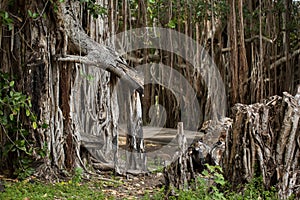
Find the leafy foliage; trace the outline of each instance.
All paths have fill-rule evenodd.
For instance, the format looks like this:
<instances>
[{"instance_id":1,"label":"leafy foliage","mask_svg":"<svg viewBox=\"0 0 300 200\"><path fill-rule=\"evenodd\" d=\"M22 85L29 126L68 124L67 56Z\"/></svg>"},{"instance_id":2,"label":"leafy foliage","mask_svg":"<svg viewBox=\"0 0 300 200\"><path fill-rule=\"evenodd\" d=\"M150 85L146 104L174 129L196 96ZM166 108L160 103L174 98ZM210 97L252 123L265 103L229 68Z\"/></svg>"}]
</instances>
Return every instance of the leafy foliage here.
<instances>
[{"instance_id":1,"label":"leafy foliage","mask_svg":"<svg viewBox=\"0 0 300 200\"><path fill-rule=\"evenodd\" d=\"M31 166L33 159L34 154L43 157L46 151L35 146L34 141L30 141L30 129L37 129L38 127L36 120L36 116L31 112L31 106L32 108L30 97L22 93L15 90L15 81L9 79L9 75L4 73L0 73L0 126L1 126L0 130L1 140L3 146L0 150L1 168L7 168L12 167L14 171L14 175L18 176L20 178L24 178L32 174L34 170ZM20 121L21 117L28 118L30 123L26 125ZM5 160L12 163L12 166L2 166Z\"/></svg>"},{"instance_id":2,"label":"leafy foliage","mask_svg":"<svg viewBox=\"0 0 300 200\"><path fill-rule=\"evenodd\" d=\"M161 0L148 0L148 5L147 9L150 20L152 23L157 18L163 25L166 24L168 28L175 28L178 24L182 24L188 20L192 20L192 22L203 22L203 20L211 20L213 14L214 18L219 18L225 21L228 10L228 6L225 0L216 1L213 5L211 2L207 1L192 0L187 3L186 1L172 1L172 7L169 1ZM189 13L193 13L194 15L193 19L188 19L188 16L185 15L186 9L188 9ZM134 9L133 15L135 16L137 12L137 9ZM130 4L137 4L135 1ZM175 16L178 14L180 16ZM134 7L137 8L137 6Z\"/></svg>"},{"instance_id":3,"label":"leafy foliage","mask_svg":"<svg viewBox=\"0 0 300 200\"><path fill-rule=\"evenodd\" d=\"M13 21L11 17L10 19L9 13L5 11L1 10L0 11L0 25L2 22L2 25L7 26L8 26L8 30L12 30L13 26Z\"/></svg>"},{"instance_id":4,"label":"leafy foliage","mask_svg":"<svg viewBox=\"0 0 300 200\"><path fill-rule=\"evenodd\" d=\"M79 0L81 4L86 3L87 7L87 8L90 12L91 14L94 18L103 17L106 15L107 15L107 9L104 7L96 3L96 0Z\"/></svg>"},{"instance_id":5,"label":"leafy foliage","mask_svg":"<svg viewBox=\"0 0 300 200\"><path fill-rule=\"evenodd\" d=\"M76 169L75 167L75 172L73 178L72 179L72 183L79 184L81 182L83 173L83 169L78 167Z\"/></svg>"},{"instance_id":6,"label":"leafy foliage","mask_svg":"<svg viewBox=\"0 0 300 200\"><path fill-rule=\"evenodd\" d=\"M198 199L209 200L213 199L220 200L244 200L261 199L274 200L278 199L277 194L275 187L270 189L271 190L266 190L263 185L262 178L260 177L254 179L249 183L247 184L242 192L236 192L230 191L231 186L225 179L223 175L222 168L219 166L213 166L206 164L206 169L202 173L202 175L197 177L194 183L191 183L191 187L185 190L175 190L176 195L168 198L171 199L175 199L188 200L192 199L196 200ZM148 193L143 199L165 199L165 192L163 188L150 197ZM293 200L293 197L289 198Z\"/></svg>"},{"instance_id":7,"label":"leafy foliage","mask_svg":"<svg viewBox=\"0 0 300 200\"><path fill-rule=\"evenodd\" d=\"M30 10L28 10L28 13L29 17L34 18L32 19L36 19L39 15L38 13L33 12Z\"/></svg>"}]
</instances>

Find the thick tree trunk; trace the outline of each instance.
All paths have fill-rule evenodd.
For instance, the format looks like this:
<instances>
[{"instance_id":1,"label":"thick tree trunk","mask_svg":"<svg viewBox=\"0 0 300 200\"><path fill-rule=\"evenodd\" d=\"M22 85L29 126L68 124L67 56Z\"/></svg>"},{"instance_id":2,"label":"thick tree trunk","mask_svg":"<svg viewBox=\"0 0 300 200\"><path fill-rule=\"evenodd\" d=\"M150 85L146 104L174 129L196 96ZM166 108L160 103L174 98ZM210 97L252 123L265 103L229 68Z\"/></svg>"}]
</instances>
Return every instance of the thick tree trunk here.
<instances>
[{"instance_id":1,"label":"thick tree trunk","mask_svg":"<svg viewBox=\"0 0 300 200\"><path fill-rule=\"evenodd\" d=\"M40 124L45 123L50 126L46 129L39 128L35 131L31 130L33 139L39 148L47 148L46 156L39 160L39 166L36 171L36 175L49 179L65 169L72 170L77 166L84 167L90 163L97 169L110 168L115 167L118 172L118 126L119 110L117 98L117 93L114 89L117 83L117 77L122 78L130 89L143 92L143 79L132 69L111 49L99 43L105 40L106 31L112 30L100 19L93 19L91 15L81 11L85 9L83 2L66 0L62 3L58 1L34 1L30 4L22 1L16 1L14 7L9 6L7 1L0 3L0 9L7 11L16 19L13 24L13 30L0 30L1 57L0 62L2 71L13 73L18 77L17 84L19 88L29 94L32 98L33 109ZM39 14L36 18L28 16L28 12ZM85 32L83 26L89 31L90 36ZM4 145L5 139L0 141ZM101 5L102 1L96 2Z\"/></svg>"},{"instance_id":2,"label":"thick tree trunk","mask_svg":"<svg viewBox=\"0 0 300 200\"><path fill-rule=\"evenodd\" d=\"M266 100L262 103L257 103L252 105L236 104L232 113L233 121L231 127L231 119L226 119L221 122L213 123L213 121L209 121L203 124L201 131L205 132L210 140L203 138L203 141L197 141L183 153L178 153L179 157L170 164L164 171L167 191L170 192L173 186L179 189L193 180L197 173L203 171L205 163L221 165L223 167L225 178L230 181L234 189L241 189L244 184L249 182L256 177L261 176L266 190L274 186L278 189L279 198L286 199L294 194L298 199L300 195L299 181L300 141L299 127L300 89L299 87L298 94L294 97L286 92L282 98L278 96L274 96ZM219 132L219 138L212 138L210 132L215 134ZM185 144L181 142L178 144Z\"/></svg>"},{"instance_id":3,"label":"thick tree trunk","mask_svg":"<svg viewBox=\"0 0 300 200\"><path fill-rule=\"evenodd\" d=\"M127 145L126 152L126 171L128 172L138 170L137 173L144 171L146 171L146 161L143 135L142 122L142 111L139 93L136 92L133 94L128 93L128 105L129 103L128 110L129 108L127 115L128 115L128 119L127 128L128 132L126 138L126 147Z\"/></svg>"},{"instance_id":4,"label":"thick tree trunk","mask_svg":"<svg viewBox=\"0 0 300 200\"><path fill-rule=\"evenodd\" d=\"M81 25L75 17L77 12L76 11L76 4L69 1L65 1L67 2L58 4L59 6L59 10L56 17L57 17L58 27L61 28L64 33L64 37L68 39L66 42L71 42L67 46L69 47L71 52L79 52L79 55L69 55L63 54L58 57L58 61L75 62L84 63L88 65L92 65L107 70L126 81L133 90L138 90L141 94L143 91L143 79L131 68L129 68L124 59L118 55L115 51L106 46L100 44L96 42L90 37L86 34Z\"/></svg>"},{"instance_id":5,"label":"thick tree trunk","mask_svg":"<svg viewBox=\"0 0 300 200\"><path fill-rule=\"evenodd\" d=\"M264 185L268 189L273 186L277 186L280 198L285 199L294 194L299 198L299 168L300 154L299 141L300 137L299 132L299 97L294 97L287 93L284 93L284 97L274 96L263 103L259 103L251 105L238 104L234 107L232 115L233 117L233 126L226 139L226 150L224 156L223 165L225 176L232 183L234 187L248 182L256 176L262 176Z\"/></svg>"},{"instance_id":6,"label":"thick tree trunk","mask_svg":"<svg viewBox=\"0 0 300 200\"><path fill-rule=\"evenodd\" d=\"M72 51L68 52L80 52L80 55L70 55L62 54L62 57L58 57L58 61L75 62L83 63L89 67L92 65L108 71L115 75L117 77L122 78L122 84L126 84L129 89L127 92L130 94L135 90L142 94L143 90L143 81L142 77L138 76L135 71L127 66L126 62L111 49L96 42L85 33L78 22L74 17L76 10L76 4L72 4L70 0L65 3L61 3L60 6L61 12L58 12L57 17L58 21L62 23L57 25L60 26L64 29L66 35L64 37L68 39L68 47L72 47ZM102 137L104 136L104 146L95 149L94 155L97 155L99 161L106 162L110 166L110 161L115 161L115 170L119 173L120 166L118 166L118 139L117 135L118 117L118 107L116 98L116 93L110 93L109 90L115 91L116 82L112 80L111 85L104 85L109 83L109 77L105 76L101 81L102 87L100 91L93 91L100 93L100 99L98 99L97 105L100 106L97 110L100 115L98 119L103 118L104 122L100 122L102 127L96 135ZM143 135L141 131L142 122L140 117L141 113L141 108L139 94L135 93L134 97L128 101L128 106L130 115L127 120L128 125L128 150L136 156L129 156L130 164L127 163L131 168L136 169L141 167L137 163L141 161L134 161L137 155L137 154L143 157ZM113 22L110 26L114 26ZM88 124L82 124L85 126ZM109 129L106 127L112 127ZM93 112L93 108L92 111L87 112Z\"/></svg>"},{"instance_id":7,"label":"thick tree trunk","mask_svg":"<svg viewBox=\"0 0 300 200\"><path fill-rule=\"evenodd\" d=\"M196 184L194 179L198 176L201 176L201 172L205 169L205 164L216 165L222 164L221 161L222 161L223 153L225 150L225 139L226 135L231 128L232 120L228 118L223 118L219 121L214 121L210 120L203 123L201 130L205 135L199 140L194 141L188 148L187 145L187 141L183 129L183 123L181 122L178 123L178 132L176 136L178 146L177 150L174 154L173 160L171 164L164 168L165 187L165 191L167 196L174 195L174 188L180 189L189 188L193 188L193 184Z\"/></svg>"}]
</instances>

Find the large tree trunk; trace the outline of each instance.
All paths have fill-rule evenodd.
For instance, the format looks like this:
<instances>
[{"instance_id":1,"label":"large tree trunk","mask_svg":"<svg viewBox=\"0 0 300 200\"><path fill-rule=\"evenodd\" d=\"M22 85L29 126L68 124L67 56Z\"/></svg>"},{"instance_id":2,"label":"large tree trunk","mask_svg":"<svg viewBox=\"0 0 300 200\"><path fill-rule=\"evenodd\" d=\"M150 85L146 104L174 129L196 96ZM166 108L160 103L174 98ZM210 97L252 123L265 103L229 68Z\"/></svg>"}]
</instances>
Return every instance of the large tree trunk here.
<instances>
[{"instance_id":1,"label":"large tree trunk","mask_svg":"<svg viewBox=\"0 0 300 200\"><path fill-rule=\"evenodd\" d=\"M299 168L300 154L299 141L300 137L299 130L299 94L294 97L285 92L283 98L275 96L261 103L250 105L237 104L233 109L233 124L232 129L227 136L226 141L226 149L223 160L224 172L227 179L232 183L234 188L240 184L248 183L253 177L262 176L265 187L269 189L273 186L277 187L279 193L279 197L285 199L294 194L299 197L300 193L299 182Z\"/></svg>"},{"instance_id":2,"label":"large tree trunk","mask_svg":"<svg viewBox=\"0 0 300 200\"><path fill-rule=\"evenodd\" d=\"M244 184L250 182L253 178L261 176L264 185L266 189L270 189L275 186L281 199L286 199L292 195L298 198L300 197L299 179L300 143L299 125L300 93L300 87L295 97L285 92L283 98L278 96L274 96L266 100L262 103L257 103L252 105L236 104L233 109L232 114L233 121L231 127L231 120L225 118L224 122L211 123L214 121L209 121L203 124L202 131L208 134L203 140L195 143L185 152L180 151L177 158L164 171L167 192L170 192L173 187L180 189L186 186L190 186L190 181L195 179L197 172L201 172L204 168L205 163L217 165L221 165L224 171L225 178L231 183L234 189L241 189ZM209 132L220 134L219 138L213 137ZM179 141L179 146L185 144Z\"/></svg>"},{"instance_id":3,"label":"large tree trunk","mask_svg":"<svg viewBox=\"0 0 300 200\"><path fill-rule=\"evenodd\" d=\"M178 147L176 152L174 153L172 163L164 168L165 188L166 196L174 195L174 188L181 189L188 188L192 188L195 183L196 177L202 176L201 172L206 168L205 164L216 165L221 165L222 163L223 152L225 151L225 138L230 130L233 121L229 118L223 118L219 121L215 121L211 120L205 122L200 130L205 134L201 139L196 139L188 148L186 137L183 130L183 123L181 122L178 123L178 132L176 136L177 142Z\"/></svg>"},{"instance_id":4,"label":"large tree trunk","mask_svg":"<svg viewBox=\"0 0 300 200\"><path fill-rule=\"evenodd\" d=\"M9 6L7 1L1 2L1 10L8 11L10 17L14 17L12 30L5 29L1 31L1 70L15 74L18 79L17 84L19 89L29 94L32 98L33 109L40 124L45 123L49 125L48 129L38 128L32 135L37 147L47 149L45 157L39 160L43 163L37 168L36 175L44 177L48 179L65 169L72 170L77 166L84 167L88 164L93 164L94 168L100 170L104 167L114 167L114 162L118 165L118 124L119 112L117 92L114 88L117 84L117 78L121 78L130 89L128 92L136 91L143 93L143 79L136 74L116 52L100 43L105 40L107 35L115 34L115 29L108 26L115 26L114 23L104 23L109 19L105 18L93 19L87 10L86 4L78 1L67 1L62 2L58 1L33 1L29 4L23 1L16 1L13 6ZM115 16L115 11L108 12L108 17ZM29 16L28 12L37 13L35 17ZM100 5L105 4L100 0L96 2ZM1 139L2 144L7 140ZM115 166L116 171L120 170Z\"/></svg>"}]
</instances>

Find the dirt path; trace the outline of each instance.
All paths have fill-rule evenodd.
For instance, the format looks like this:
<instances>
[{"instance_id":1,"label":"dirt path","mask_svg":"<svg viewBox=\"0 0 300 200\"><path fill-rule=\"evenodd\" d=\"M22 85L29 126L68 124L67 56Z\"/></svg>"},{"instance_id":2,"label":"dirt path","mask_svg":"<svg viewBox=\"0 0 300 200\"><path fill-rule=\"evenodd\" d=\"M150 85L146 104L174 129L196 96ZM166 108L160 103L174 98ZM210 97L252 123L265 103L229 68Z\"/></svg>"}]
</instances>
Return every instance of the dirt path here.
<instances>
[{"instance_id":1,"label":"dirt path","mask_svg":"<svg viewBox=\"0 0 300 200\"><path fill-rule=\"evenodd\" d=\"M127 175L127 177L114 177L119 180L118 181L122 182L119 184L104 184L102 190L104 194L108 194L109 196L113 196L113 198L118 199L141 199L141 197L143 197L147 194L152 195L160 189L161 189L163 181L163 173L159 172L157 173L153 173L146 175L141 175L137 176ZM107 175L107 178L111 178L111 176Z\"/></svg>"}]
</instances>

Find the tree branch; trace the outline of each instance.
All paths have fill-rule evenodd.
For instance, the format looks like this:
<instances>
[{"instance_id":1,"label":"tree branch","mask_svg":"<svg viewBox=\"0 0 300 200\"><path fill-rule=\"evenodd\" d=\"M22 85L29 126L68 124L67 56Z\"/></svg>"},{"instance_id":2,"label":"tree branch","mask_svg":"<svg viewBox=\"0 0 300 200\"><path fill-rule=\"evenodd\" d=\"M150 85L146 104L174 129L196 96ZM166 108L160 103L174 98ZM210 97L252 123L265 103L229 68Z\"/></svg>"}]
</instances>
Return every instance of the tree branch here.
<instances>
[{"instance_id":1,"label":"tree branch","mask_svg":"<svg viewBox=\"0 0 300 200\"><path fill-rule=\"evenodd\" d=\"M287 61L287 57L286 56L279 59L273 63L271 64L270 69L272 69L279 66L280 65L286 62ZM300 49L296 50L295 50L290 57L290 59L291 59L299 54L300 54Z\"/></svg>"},{"instance_id":2,"label":"tree branch","mask_svg":"<svg viewBox=\"0 0 300 200\"><path fill-rule=\"evenodd\" d=\"M70 1L66 1L59 4L59 10L56 17L57 17L59 22L58 26L62 27L68 37L68 42L72 43L72 50L77 51L86 56L69 55L65 57L59 58L58 57L58 61L83 63L89 65L93 65L108 71L125 80L125 82L129 83L129 87L136 90L140 93L143 93L143 86L144 82L143 77L137 73L134 69L129 67L124 59L118 55L115 51L108 47L104 45L98 43L88 36L85 32L82 27L74 16L72 9L71 3Z\"/></svg>"},{"instance_id":3,"label":"tree branch","mask_svg":"<svg viewBox=\"0 0 300 200\"><path fill-rule=\"evenodd\" d=\"M256 39L260 39L260 36L258 35L256 35L250 38L246 39L245 38L245 42L251 42ZM278 38L273 39L273 40L268 38L264 36L262 36L262 40L266 41L267 42L272 43Z\"/></svg>"}]
</instances>

